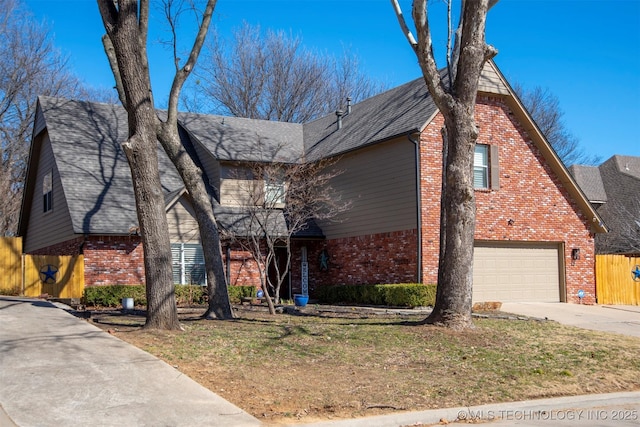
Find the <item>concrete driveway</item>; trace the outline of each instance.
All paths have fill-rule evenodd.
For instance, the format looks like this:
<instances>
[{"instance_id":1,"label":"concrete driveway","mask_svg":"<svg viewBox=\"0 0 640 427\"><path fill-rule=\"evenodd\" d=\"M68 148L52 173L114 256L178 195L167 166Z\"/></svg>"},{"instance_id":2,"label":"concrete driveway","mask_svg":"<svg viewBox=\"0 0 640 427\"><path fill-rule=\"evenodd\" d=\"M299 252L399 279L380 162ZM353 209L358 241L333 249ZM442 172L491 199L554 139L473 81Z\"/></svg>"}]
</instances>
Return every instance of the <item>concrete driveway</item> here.
<instances>
[{"instance_id":1,"label":"concrete driveway","mask_svg":"<svg viewBox=\"0 0 640 427\"><path fill-rule=\"evenodd\" d=\"M261 424L258 420L195 382L179 371L147 353L112 336L83 320L77 318L55 305L45 301L0 296L0 426L40 427L77 426L257 426Z\"/></svg>"},{"instance_id":2,"label":"concrete driveway","mask_svg":"<svg viewBox=\"0 0 640 427\"><path fill-rule=\"evenodd\" d=\"M594 330L622 334L636 337L640 337L640 306L594 305L585 305L561 303L503 303L500 311L527 316L553 320L563 324Z\"/></svg>"}]
</instances>

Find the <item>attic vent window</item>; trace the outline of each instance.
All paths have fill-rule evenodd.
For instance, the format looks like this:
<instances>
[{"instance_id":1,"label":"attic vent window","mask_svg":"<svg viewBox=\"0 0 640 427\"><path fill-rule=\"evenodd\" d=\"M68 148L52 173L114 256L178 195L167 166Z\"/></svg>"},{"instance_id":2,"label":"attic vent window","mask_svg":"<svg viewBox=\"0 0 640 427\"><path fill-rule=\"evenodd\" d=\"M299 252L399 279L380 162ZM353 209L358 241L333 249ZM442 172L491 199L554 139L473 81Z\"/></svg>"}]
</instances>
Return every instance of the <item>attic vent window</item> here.
<instances>
[{"instance_id":1,"label":"attic vent window","mask_svg":"<svg viewBox=\"0 0 640 427\"><path fill-rule=\"evenodd\" d=\"M52 171L50 171L43 177L43 212L46 213L52 210L52 190L53 192L52 183Z\"/></svg>"}]
</instances>

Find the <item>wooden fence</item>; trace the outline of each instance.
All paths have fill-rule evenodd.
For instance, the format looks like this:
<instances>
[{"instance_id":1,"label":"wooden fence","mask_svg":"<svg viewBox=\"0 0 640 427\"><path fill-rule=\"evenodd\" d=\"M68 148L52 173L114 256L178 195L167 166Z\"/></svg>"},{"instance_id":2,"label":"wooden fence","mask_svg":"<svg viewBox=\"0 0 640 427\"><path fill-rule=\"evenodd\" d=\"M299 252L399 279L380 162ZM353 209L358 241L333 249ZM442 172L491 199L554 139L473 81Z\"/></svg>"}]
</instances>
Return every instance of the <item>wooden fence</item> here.
<instances>
[{"instance_id":1,"label":"wooden fence","mask_svg":"<svg viewBox=\"0 0 640 427\"><path fill-rule=\"evenodd\" d=\"M640 257L629 257L622 255L596 255L596 292L598 304L640 305L640 277L635 276L640 273Z\"/></svg>"},{"instance_id":2,"label":"wooden fence","mask_svg":"<svg viewBox=\"0 0 640 427\"><path fill-rule=\"evenodd\" d=\"M1 238L0 243L0 293L12 295L23 295L29 297L37 297L45 294L51 297L68 299L73 298L81 298L84 290L84 259L82 255L72 256L22 255L22 238Z\"/></svg>"},{"instance_id":3,"label":"wooden fence","mask_svg":"<svg viewBox=\"0 0 640 427\"><path fill-rule=\"evenodd\" d=\"M7 295L20 295L22 291L22 238L0 237L0 293Z\"/></svg>"}]
</instances>

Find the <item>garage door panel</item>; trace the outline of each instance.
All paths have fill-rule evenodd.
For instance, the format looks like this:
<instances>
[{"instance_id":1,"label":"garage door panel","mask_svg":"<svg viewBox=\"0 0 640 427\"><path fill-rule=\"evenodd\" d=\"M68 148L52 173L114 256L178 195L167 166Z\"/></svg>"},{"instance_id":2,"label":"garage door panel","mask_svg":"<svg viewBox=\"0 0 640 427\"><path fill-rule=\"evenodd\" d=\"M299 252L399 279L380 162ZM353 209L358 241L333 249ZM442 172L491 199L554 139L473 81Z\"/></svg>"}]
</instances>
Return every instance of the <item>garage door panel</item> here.
<instances>
[{"instance_id":1,"label":"garage door panel","mask_svg":"<svg viewBox=\"0 0 640 427\"><path fill-rule=\"evenodd\" d=\"M532 245L504 246L479 245L475 248L474 261L474 287L473 302L490 301L525 301L556 302L560 300L560 283L558 249L558 245L530 244Z\"/></svg>"}]
</instances>

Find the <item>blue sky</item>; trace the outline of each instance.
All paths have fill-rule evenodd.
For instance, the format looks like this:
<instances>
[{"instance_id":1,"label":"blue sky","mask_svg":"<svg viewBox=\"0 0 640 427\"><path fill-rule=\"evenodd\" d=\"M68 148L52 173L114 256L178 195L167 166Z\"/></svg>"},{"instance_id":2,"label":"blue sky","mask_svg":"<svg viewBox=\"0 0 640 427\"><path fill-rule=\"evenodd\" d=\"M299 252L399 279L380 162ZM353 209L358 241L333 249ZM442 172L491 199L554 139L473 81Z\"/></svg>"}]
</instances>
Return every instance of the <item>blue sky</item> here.
<instances>
[{"instance_id":1,"label":"blue sky","mask_svg":"<svg viewBox=\"0 0 640 427\"><path fill-rule=\"evenodd\" d=\"M567 128L576 136L587 153L606 159L615 154L640 156L640 0L501 0L489 13L487 23L487 41L499 50L495 62L511 83L517 82L529 89L539 86L547 88L559 98ZM227 36L244 21L267 28L289 30L302 38L305 47L340 56L344 46L359 57L362 71L371 77L385 82L392 87L421 76L414 54L400 30L389 0L218 0L213 24L221 35ZM113 78L103 52L100 37L104 32L95 0L23 0L38 19L45 19L52 27L56 45L69 57L72 68L87 84L109 88L113 86ZM152 21L149 50L153 89L157 100L165 100L171 83L172 64L169 53L158 41L162 36L160 20ZM435 46L444 46L447 34L439 31L433 34ZM439 12L435 19L442 22L443 0L429 0ZM410 1L400 0L406 14L410 13Z\"/></svg>"}]
</instances>

